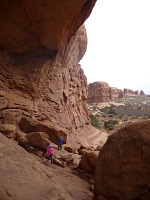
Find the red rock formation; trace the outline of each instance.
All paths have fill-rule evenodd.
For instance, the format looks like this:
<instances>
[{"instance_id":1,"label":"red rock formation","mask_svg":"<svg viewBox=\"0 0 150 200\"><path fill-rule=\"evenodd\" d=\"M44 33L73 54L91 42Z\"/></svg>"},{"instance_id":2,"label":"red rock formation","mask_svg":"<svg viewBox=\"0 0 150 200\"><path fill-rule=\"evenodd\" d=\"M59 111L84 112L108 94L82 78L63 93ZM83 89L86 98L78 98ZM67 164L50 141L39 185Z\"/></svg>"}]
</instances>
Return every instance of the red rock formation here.
<instances>
[{"instance_id":1,"label":"red rock formation","mask_svg":"<svg viewBox=\"0 0 150 200\"><path fill-rule=\"evenodd\" d=\"M124 88L123 92L125 97L130 96L134 95L133 94L133 90L125 88Z\"/></svg>"},{"instance_id":2,"label":"red rock formation","mask_svg":"<svg viewBox=\"0 0 150 200\"><path fill-rule=\"evenodd\" d=\"M88 86L88 103L101 102L108 102L112 100L124 98L122 97L137 96L139 95L139 94L138 90L134 91L133 90L124 88L123 90L119 89L115 87L111 87L105 82L93 82L95 83L90 83Z\"/></svg>"},{"instance_id":3,"label":"red rock formation","mask_svg":"<svg viewBox=\"0 0 150 200\"><path fill-rule=\"evenodd\" d=\"M102 82L94 82L89 84L88 87L88 100L89 104L91 102L108 102L112 100L111 91L110 87L109 87L108 83L104 82L100 81Z\"/></svg>"},{"instance_id":4,"label":"red rock formation","mask_svg":"<svg viewBox=\"0 0 150 200\"><path fill-rule=\"evenodd\" d=\"M145 199L149 199L150 195L149 187L150 173L150 120L143 121L137 122L130 125L121 129L117 132L111 135L101 150L99 156L95 173L95 196L97 197L100 195L104 196L108 200L116 200L116 199L120 200L141 199L139 200Z\"/></svg>"},{"instance_id":5,"label":"red rock formation","mask_svg":"<svg viewBox=\"0 0 150 200\"><path fill-rule=\"evenodd\" d=\"M68 3L64 0L57 0L53 1L41 0L38 1L34 0L6 0L1 0L0 3L1 4L0 9L1 28L0 35L0 47L14 53L20 53L19 57L20 56L31 58L32 57L36 58L37 56L41 57L46 56L44 57L52 58L56 56L57 52L62 52L65 50L64 47L69 41L71 37L80 26L86 20L90 13L96 1L97 0L92 0L88 1L84 0L70 0Z\"/></svg>"},{"instance_id":6,"label":"red rock formation","mask_svg":"<svg viewBox=\"0 0 150 200\"><path fill-rule=\"evenodd\" d=\"M118 98L120 99L124 97L123 91L120 89L118 89Z\"/></svg>"},{"instance_id":7,"label":"red rock formation","mask_svg":"<svg viewBox=\"0 0 150 200\"><path fill-rule=\"evenodd\" d=\"M137 90L133 92L135 93L134 94L137 96L139 95L139 91Z\"/></svg>"},{"instance_id":8,"label":"red rock formation","mask_svg":"<svg viewBox=\"0 0 150 200\"><path fill-rule=\"evenodd\" d=\"M145 96L145 92L144 94L143 90L141 90L140 93L141 96Z\"/></svg>"},{"instance_id":9,"label":"red rock formation","mask_svg":"<svg viewBox=\"0 0 150 200\"><path fill-rule=\"evenodd\" d=\"M138 90L134 91L130 89L126 89L126 88L122 91L124 92L124 96L127 96L125 97L130 96L138 96L139 95L139 91ZM140 94L141 95L145 95L143 91L141 89Z\"/></svg>"},{"instance_id":10,"label":"red rock formation","mask_svg":"<svg viewBox=\"0 0 150 200\"><path fill-rule=\"evenodd\" d=\"M45 161L41 162L41 160L37 157L30 154L20 147L13 141L7 138L0 133L0 157L1 161L0 168L0 199L3 200L46 200L44 199L51 200L76 200L87 199L91 200L93 195L88 189L90 185L87 182L63 168L55 166L48 165ZM67 161L69 162L69 158L64 159Z\"/></svg>"},{"instance_id":11,"label":"red rock formation","mask_svg":"<svg viewBox=\"0 0 150 200\"><path fill-rule=\"evenodd\" d=\"M110 91L112 96L112 100L120 98L119 97L119 89L115 87L110 87Z\"/></svg>"},{"instance_id":12,"label":"red rock formation","mask_svg":"<svg viewBox=\"0 0 150 200\"><path fill-rule=\"evenodd\" d=\"M82 135L91 134L92 127L88 116L86 101L87 95L87 81L83 71L78 63L85 53L87 43L86 32L84 26L79 27L89 15L94 5L96 0L85 1L85 0L78 1L72 0L68 2L64 0L58 0L51 2L46 0L16 1L18 0L7 1L1 0L0 15L1 30L0 33L0 117L0 123L5 124L10 124L15 125L16 131L15 138L23 137L19 140L24 142L24 135L33 132L45 132L50 138L55 143L58 135L63 135L64 139L68 138L68 141L79 141L79 134L82 141Z\"/></svg>"}]
</instances>

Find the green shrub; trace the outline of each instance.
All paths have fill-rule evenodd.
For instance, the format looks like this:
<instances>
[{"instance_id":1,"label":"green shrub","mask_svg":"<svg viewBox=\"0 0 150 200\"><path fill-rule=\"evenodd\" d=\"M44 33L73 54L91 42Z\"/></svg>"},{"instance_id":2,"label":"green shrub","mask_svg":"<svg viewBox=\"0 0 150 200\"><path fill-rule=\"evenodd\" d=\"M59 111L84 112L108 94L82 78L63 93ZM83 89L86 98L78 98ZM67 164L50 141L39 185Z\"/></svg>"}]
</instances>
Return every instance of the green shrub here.
<instances>
[{"instance_id":1,"label":"green shrub","mask_svg":"<svg viewBox=\"0 0 150 200\"><path fill-rule=\"evenodd\" d=\"M116 115L116 112L111 106L108 111L108 114L111 114Z\"/></svg>"},{"instance_id":2,"label":"green shrub","mask_svg":"<svg viewBox=\"0 0 150 200\"><path fill-rule=\"evenodd\" d=\"M105 107L101 109L100 110L100 111L106 113L104 114L109 114L116 115L117 114L115 110L112 108L115 106L111 106L109 107Z\"/></svg>"},{"instance_id":3,"label":"green shrub","mask_svg":"<svg viewBox=\"0 0 150 200\"><path fill-rule=\"evenodd\" d=\"M105 128L108 128L110 130L114 130L116 124L118 124L118 121L116 120L107 120L109 121L105 121L104 124Z\"/></svg>"},{"instance_id":4,"label":"green shrub","mask_svg":"<svg viewBox=\"0 0 150 200\"><path fill-rule=\"evenodd\" d=\"M91 113L90 117L92 126L96 127L97 128L101 127L100 126L98 118L100 116L96 115L92 115Z\"/></svg>"}]
</instances>

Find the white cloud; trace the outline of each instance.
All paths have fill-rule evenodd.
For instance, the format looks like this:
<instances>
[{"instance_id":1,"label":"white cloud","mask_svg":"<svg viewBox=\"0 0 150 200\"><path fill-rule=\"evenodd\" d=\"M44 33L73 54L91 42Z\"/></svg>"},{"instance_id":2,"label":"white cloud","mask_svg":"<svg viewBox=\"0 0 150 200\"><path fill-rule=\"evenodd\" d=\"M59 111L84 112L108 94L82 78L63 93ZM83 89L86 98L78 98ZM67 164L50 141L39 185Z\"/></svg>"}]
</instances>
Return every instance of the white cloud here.
<instances>
[{"instance_id":1,"label":"white cloud","mask_svg":"<svg viewBox=\"0 0 150 200\"><path fill-rule=\"evenodd\" d=\"M135 90L141 90L141 88L145 92L150 94L150 74L149 76L150 68L150 11L150 0L98 0L90 16L85 23L87 31L88 39L88 44L87 51L85 55L81 61L81 65L89 82L100 81L106 81L110 86L117 87L122 89L127 88Z\"/></svg>"}]
</instances>

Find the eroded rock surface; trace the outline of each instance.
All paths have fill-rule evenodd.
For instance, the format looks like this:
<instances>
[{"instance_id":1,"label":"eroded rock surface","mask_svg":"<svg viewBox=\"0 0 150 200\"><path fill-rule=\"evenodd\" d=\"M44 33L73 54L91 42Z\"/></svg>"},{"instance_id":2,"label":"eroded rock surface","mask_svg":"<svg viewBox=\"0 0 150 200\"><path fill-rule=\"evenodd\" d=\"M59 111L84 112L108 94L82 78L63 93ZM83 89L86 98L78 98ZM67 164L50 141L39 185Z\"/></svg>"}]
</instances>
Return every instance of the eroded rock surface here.
<instances>
[{"instance_id":1,"label":"eroded rock surface","mask_svg":"<svg viewBox=\"0 0 150 200\"><path fill-rule=\"evenodd\" d=\"M146 120L144 121L140 121L132 124L121 129L115 133L110 136L105 144L100 151L100 152L95 173L95 197L102 195L108 200L126 200L137 199L141 200L143 199L148 200L150 196L150 120Z\"/></svg>"},{"instance_id":2,"label":"eroded rock surface","mask_svg":"<svg viewBox=\"0 0 150 200\"><path fill-rule=\"evenodd\" d=\"M0 23L1 27L0 36L0 47L18 55L24 57L28 57L28 58L40 56L41 57L54 58L58 52L64 52L64 46L68 43L70 38L74 35L75 31L79 28L90 14L91 11L96 1L97 0L71 0L68 2L64 0L49 1L45 0L38 0L40 1L32 0L1 0L0 3L1 4L0 11Z\"/></svg>"},{"instance_id":3,"label":"eroded rock surface","mask_svg":"<svg viewBox=\"0 0 150 200\"><path fill-rule=\"evenodd\" d=\"M10 135L19 140L19 142L27 142L25 138L25 134L39 132L43 132L47 134L52 142L56 143L58 135L62 135L64 140L75 146L79 144L78 139L82 141L82 136L89 135L95 129L90 125L90 121L88 114L86 101L87 97L87 81L83 71L78 63L85 53L87 44L86 31L82 24L89 15L96 1L92 0L87 1L83 0L79 1L72 0L68 2L63 0L57 0L54 2L44 0L38 1L27 1L21 0L5 1L1 0L0 15L0 22L1 26L0 35L0 117L0 123L15 126L16 132Z\"/></svg>"}]
</instances>

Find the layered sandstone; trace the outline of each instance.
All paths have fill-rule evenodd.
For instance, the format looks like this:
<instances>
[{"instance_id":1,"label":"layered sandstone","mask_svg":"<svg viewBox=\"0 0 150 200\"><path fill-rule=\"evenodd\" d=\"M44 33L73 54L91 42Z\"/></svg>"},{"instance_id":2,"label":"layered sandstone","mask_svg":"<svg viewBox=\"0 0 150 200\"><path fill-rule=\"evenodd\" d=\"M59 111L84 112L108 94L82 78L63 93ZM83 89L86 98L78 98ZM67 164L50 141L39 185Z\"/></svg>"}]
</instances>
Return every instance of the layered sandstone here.
<instances>
[{"instance_id":1,"label":"layered sandstone","mask_svg":"<svg viewBox=\"0 0 150 200\"><path fill-rule=\"evenodd\" d=\"M38 132L42 132L47 134L46 138L56 143L58 135L62 135L65 143L67 141L74 145L78 144L86 135L91 134L93 128L90 124L90 120L88 116L86 100L87 96L87 81L83 71L78 63L85 53L87 44L86 31L84 26L80 26L89 15L95 3L95 0L86 1L84 0L72 0L68 2L64 0L57 0L53 2L45 0L36 1L34 0L28 1L21 0L5 1L1 0L0 15L0 25L1 23L0 37L0 123L8 126L13 124L15 131L11 135L22 143L26 143L28 138L26 134Z\"/></svg>"},{"instance_id":2,"label":"layered sandstone","mask_svg":"<svg viewBox=\"0 0 150 200\"><path fill-rule=\"evenodd\" d=\"M112 99L118 99L119 97L119 89L115 87L110 87L110 91L112 95Z\"/></svg>"},{"instance_id":3,"label":"layered sandstone","mask_svg":"<svg viewBox=\"0 0 150 200\"><path fill-rule=\"evenodd\" d=\"M102 81L100 82L94 82L89 84L88 87L88 103L92 102L96 103L94 102L108 102L112 100L111 91L110 87L109 87L108 83Z\"/></svg>"},{"instance_id":4,"label":"layered sandstone","mask_svg":"<svg viewBox=\"0 0 150 200\"><path fill-rule=\"evenodd\" d=\"M134 95L134 91L130 89L124 88L123 91L125 97L129 96L133 96Z\"/></svg>"},{"instance_id":5,"label":"layered sandstone","mask_svg":"<svg viewBox=\"0 0 150 200\"><path fill-rule=\"evenodd\" d=\"M145 95L143 91L141 89L140 94L138 90L135 91L130 89L125 88L122 90L115 87L110 87L108 83L101 81L97 82L89 83L88 88L88 103L108 102L112 101L116 99L120 99L126 97L130 97L142 95Z\"/></svg>"}]
</instances>

